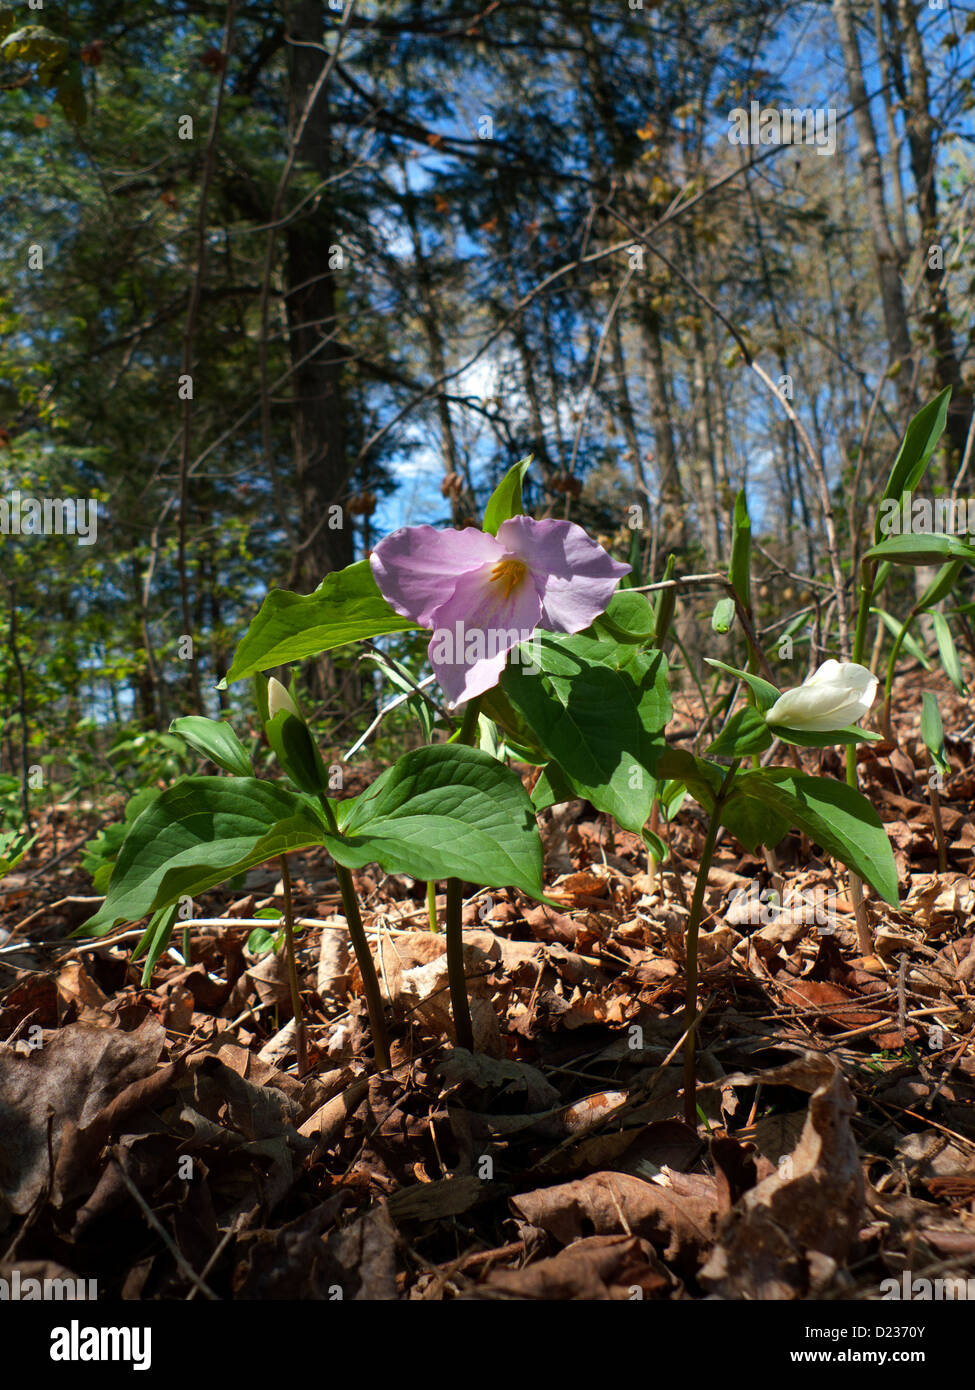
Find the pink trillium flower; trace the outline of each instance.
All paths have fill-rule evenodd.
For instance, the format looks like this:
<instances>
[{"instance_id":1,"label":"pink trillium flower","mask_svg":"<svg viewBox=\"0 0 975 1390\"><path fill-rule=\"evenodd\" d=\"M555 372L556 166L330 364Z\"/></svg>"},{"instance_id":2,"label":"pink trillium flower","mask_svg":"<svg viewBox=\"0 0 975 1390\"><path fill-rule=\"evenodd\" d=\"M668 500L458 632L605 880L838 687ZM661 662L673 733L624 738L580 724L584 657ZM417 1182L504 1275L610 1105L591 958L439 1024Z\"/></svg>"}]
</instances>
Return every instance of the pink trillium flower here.
<instances>
[{"instance_id":1,"label":"pink trillium flower","mask_svg":"<svg viewBox=\"0 0 975 1390\"><path fill-rule=\"evenodd\" d=\"M428 525L402 528L378 544L370 556L370 566L380 591L396 612L433 631L427 654L451 707L486 692L499 682L509 652L528 640L537 627L569 634L580 632L605 610L620 578L631 567L614 560L576 524L557 520L536 520L520 514L501 523L496 536L475 529L441 530Z\"/></svg>"}]
</instances>

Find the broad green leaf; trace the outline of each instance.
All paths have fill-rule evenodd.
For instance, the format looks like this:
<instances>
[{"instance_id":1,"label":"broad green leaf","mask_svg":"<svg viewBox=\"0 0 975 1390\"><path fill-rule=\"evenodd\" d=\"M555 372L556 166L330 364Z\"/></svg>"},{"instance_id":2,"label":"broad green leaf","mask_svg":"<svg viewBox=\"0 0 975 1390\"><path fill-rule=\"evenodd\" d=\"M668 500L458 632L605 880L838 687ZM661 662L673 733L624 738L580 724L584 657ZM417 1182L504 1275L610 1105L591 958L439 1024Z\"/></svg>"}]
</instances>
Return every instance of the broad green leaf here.
<instances>
[{"instance_id":1,"label":"broad green leaf","mask_svg":"<svg viewBox=\"0 0 975 1390\"><path fill-rule=\"evenodd\" d=\"M735 795L763 803L792 826L804 831L810 838L867 882L893 907L898 905L897 871L888 835L873 806L857 791L844 782L810 776L785 768L770 768L740 773L735 781ZM740 832L729 824L735 835Z\"/></svg>"},{"instance_id":2,"label":"broad green leaf","mask_svg":"<svg viewBox=\"0 0 975 1390\"><path fill-rule=\"evenodd\" d=\"M931 456L945 428L951 388L947 387L917 413L909 424L892 468L882 499L882 503L892 499L899 501L905 492L912 491L920 480ZM878 512L874 538L879 541L881 534L881 516Z\"/></svg>"},{"instance_id":3,"label":"broad green leaf","mask_svg":"<svg viewBox=\"0 0 975 1390\"><path fill-rule=\"evenodd\" d=\"M774 723L767 726L772 735L787 744L800 747L823 748L838 745L849 745L882 741L882 735L856 726L847 726L839 729L826 731L812 731L796 730Z\"/></svg>"},{"instance_id":4,"label":"broad green leaf","mask_svg":"<svg viewBox=\"0 0 975 1390\"><path fill-rule=\"evenodd\" d=\"M626 590L617 590L613 595L607 608L592 624L589 632L596 637L606 635L626 644L639 645L653 640L655 627L654 614L648 599L644 594Z\"/></svg>"},{"instance_id":5,"label":"broad green leaf","mask_svg":"<svg viewBox=\"0 0 975 1390\"><path fill-rule=\"evenodd\" d=\"M946 752L943 726L936 695L926 690L922 697L921 732L922 738L936 768L945 777L951 772Z\"/></svg>"},{"instance_id":6,"label":"broad green leaf","mask_svg":"<svg viewBox=\"0 0 975 1390\"><path fill-rule=\"evenodd\" d=\"M920 662L925 670L931 670L931 664L923 649L909 631L904 634L902 645L914 658ZM871 607L870 612L880 617L885 626L895 639L899 638L904 625L889 613L877 607Z\"/></svg>"},{"instance_id":7,"label":"broad green leaf","mask_svg":"<svg viewBox=\"0 0 975 1390\"><path fill-rule=\"evenodd\" d=\"M287 852L322 843L323 823L307 800L276 784L251 778L196 777L181 779L164 791L135 820L118 856L104 905L74 934L104 936L118 923L133 921L174 903L183 895L193 897L254 866Z\"/></svg>"},{"instance_id":8,"label":"broad green leaf","mask_svg":"<svg viewBox=\"0 0 975 1390\"><path fill-rule=\"evenodd\" d=\"M507 471L488 501L484 514L483 531L495 536L498 529L503 522L523 512L522 489L525 476L532 461L531 454L515 464Z\"/></svg>"},{"instance_id":9,"label":"broad green leaf","mask_svg":"<svg viewBox=\"0 0 975 1390\"><path fill-rule=\"evenodd\" d=\"M706 658L708 664L733 676L749 685L756 695L758 711L764 712L768 709L778 700L781 692L767 681L749 672L740 670L716 659Z\"/></svg>"},{"instance_id":10,"label":"broad green leaf","mask_svg":"<svg viewBox=\"0 0 975 1390\"><path fill-rule=\"evenodd\" d=\"M930 616L933 626L943 668L956 691L962 695L968 695L968 688L964 678L961 663L947 620L941 612L931 612Z\"/></svg>"},{"instance_id":11,"label":"broad green leaf","mask_svg":"<svg viewBox=\"0 0 975 1390\"><path fill-rule=\"evenodd\" d=\"M598 809L612 815L622 827L638 832L649 817L654 793L654 763L663 745L663 729L672 714L663 653L620 644L608 636L582 634L563 636L540 632L530 647L541 669L535 674L524 662L508 666L502 679L502 689L530 727L537 742L557 765L574 796L585 797Z\"/></svg>"},{"instance_id":12,"label":"broad green leaf","mask_svg":"<svg viewBox=\"0 0 975 1390\"><path fill-rule=\"evenodd\" d=\"M706 751L709 757L722 757L737 758L761 752L770 747L774 739L763 716L754 706L747 705L735 712Z\"/></svg>"},{"instance_id":13,"label":"broad green leaf","mask_svg":"<svg viewBox=\"0 0 975 1390\"><path fill-rule=\"evenodd\" d=\"M230 671L219 684L221 689L238 680L277 665L306 659L347 644L385 634L417 630L416 624L396 613L379 591L367 560L362 561L329 575L311 595L299 595L283 590L271 590L238 646Z\"/></svg>"},{"instance_id":14,"label":"broad green leaf","mask_svg":"<svg viewBox=\"0 0 975 1390\"><path fill-rule=\"evenodd\" d=\"M761 845L773 847L781 842L791 827L789 818L768 802L740 793L735 789L721 810L721 822L752 854Z\"/></svg>"},{"instance_id":15,"label":"broad green leaf","mask_svg":"<svg viewBox=\"0 0 975 1390\"><path fill-rule=\"evenodd\" d=\"M863 558L887 560L893 563L919 566L941 564L957 559L975 561L975 549L951 535L934 533L892 535L874 545Z\"/></svg>"},{"instance_id":16,"label":"broad green leaf","mask_svg":"<svg viewBox=\"0 0 975 1390\"><path fill-rule=\"evenodd\" d=\"M417 749L404 755L357 798L340 802L337 812L341 836L327 833L324 842L335 860L353 869L375 861L388 873L405 873L419 880L455 878L487 887L513 887L544 901L542 878L542 847L530 799L516 773L486 753L464 745L446 744Z\"/></svg>"},{"instance_id":17,"label":"broad green leaf","mask_svg":"<svg viewBox=\"0 0 975 1390\"><path fill-rule=\"evenodd\" d=\"M200 716L186 716L172 721L170 731L179 735L197 752L232 774L245 777L253 775L253 767L247 752L233 728L227 723Z\"/></svg>"},{"instance_id":18,"label":"broad green leaf","mask_svg":"<svg viewBox=\"0 0 975 1390\"><path fill-rule=\"evenodd\" d=\"M716 632L723 635L728 633L733 625L736 611L733 598L725 597L718 600L713 611L711 621L712 629Z\"/></svg>"}]
</instances>

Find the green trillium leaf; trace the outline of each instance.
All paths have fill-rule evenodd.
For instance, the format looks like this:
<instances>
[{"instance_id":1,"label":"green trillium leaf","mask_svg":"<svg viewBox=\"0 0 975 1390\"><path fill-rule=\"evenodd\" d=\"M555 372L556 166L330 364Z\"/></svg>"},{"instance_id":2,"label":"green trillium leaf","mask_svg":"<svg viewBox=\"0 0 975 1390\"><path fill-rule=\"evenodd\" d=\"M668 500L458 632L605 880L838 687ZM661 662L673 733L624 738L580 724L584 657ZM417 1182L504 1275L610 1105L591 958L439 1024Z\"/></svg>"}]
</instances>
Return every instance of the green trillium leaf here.
<instances>
[{"instance_id":1,"label":"green trillium leaf","mask_svg":"<svg viewBox=\"0 0 975 1390\"><path fill-rule=\"evenodd\" d=\"M404 755L359 797L338 803L339 836L326 833L325 844L335 860L353 870L375 861L388 873L404 873L420 880L456 879L489 887L514 887L543 902L542 847L531 802L517 774L485 752L458 743L423 747Z\"/></svg>"},{"instance_id":2,"label":"green trillium leaf","mask_svg":"<svg viewBox=\"0 0 975 1390\"><path fill-rule=\"evenodd\" d=\"M200 716L186 716L175 720L170 724L170 732L180 735L193 750L232 774L240 776L253 776L253 769L250 757L233 728L229 724Z\"/></svg>"},{"instance_id":3,"label":"green trillium leaf","mask_svg":"<svg viewBox=\"0 0 975 1390\"><path fill-rule=\"evenodd\" d=\"M396 613L379 591L367 560L328 575L312 594L300 595L284 590L271 590L236 650L231 668L219 684L220 688L277 665L303 660L354 642L387 634L418 630L416 624Z\"/></svg>"},{"instance_id":4,"label":"green trillium leaf","mask_svg":"<svg viewBox=\"0 0 975 1390\"><path fill-rule=\"evenodd\" d=\"M316 806L290 790L255 778L194 777L181 779L161 793L133 822L116 861L104 904L75 934L104 936L120 922L131 922L174 903L182 896L194 897L252 867L290 851L322 843L323 825Z\"/></svg>"}]
</instances>

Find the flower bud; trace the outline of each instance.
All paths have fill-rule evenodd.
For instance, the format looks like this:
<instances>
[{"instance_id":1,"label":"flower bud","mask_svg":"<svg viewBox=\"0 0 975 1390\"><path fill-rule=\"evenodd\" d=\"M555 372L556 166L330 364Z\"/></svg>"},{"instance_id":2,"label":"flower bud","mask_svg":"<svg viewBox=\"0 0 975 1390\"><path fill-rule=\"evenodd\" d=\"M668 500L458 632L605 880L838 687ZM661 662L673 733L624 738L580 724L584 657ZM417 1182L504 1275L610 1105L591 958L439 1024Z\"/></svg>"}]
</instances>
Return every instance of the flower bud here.
<instances>
[{"instance_id":1,"label":"flower bud","mask_svg":"<svg viewBox=\"0 0 975 1390\"><path fill-rule=\"evenodd\" d=\"M798 731L827 732L846 728L863 717L873 705L879 680L866 668L856 663L841 663L831 659L825 662L799 687L785 691L765 713L767 723Z\"/></svg>"},{"instance_id":2,"label":"flower bud","mask_svg":"<svg viewBox=\"0 0 975 1390\"><path fill-rule=\"evenodd\" d=\"M276 678L272 676L268 681L268 688L267 693L269 718L273 718L283 710L300 718L299 713L290 694L284 685Z\"/></svg>"}]
</instances>

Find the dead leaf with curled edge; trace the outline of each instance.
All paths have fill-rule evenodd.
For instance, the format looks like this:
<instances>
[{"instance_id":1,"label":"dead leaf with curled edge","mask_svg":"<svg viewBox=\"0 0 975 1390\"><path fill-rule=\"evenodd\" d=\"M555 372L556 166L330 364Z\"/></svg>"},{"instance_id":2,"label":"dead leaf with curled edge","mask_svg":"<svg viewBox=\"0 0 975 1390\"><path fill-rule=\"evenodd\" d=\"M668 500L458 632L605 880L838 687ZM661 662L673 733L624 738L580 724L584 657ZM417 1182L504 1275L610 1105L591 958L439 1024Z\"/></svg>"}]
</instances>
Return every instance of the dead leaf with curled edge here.
<instances>
[{"instance_id":1,"label":"dead leaf with curled edge","mask_svg":"<svg viewBox=\"0 0 975 1390\"><path fill-rule=\"evenodd\" d=\"M139 1028L127 1033L86 1022L72 1024L43 1039L43 1046L23 1054L0 1044L0 1148L6 1157L0 1176L0 1225L6 1208L19 1215L26 1213L51 1179L50 1153L57 1167L64 1158L65 1136L94 1122L97 1116L130 1085L143 1080L155 1071L165 1043L164 1029L154 1020L146 1020Z\"/></svg>"},{"instance_id":2,"label":"dead leaf with curled edge","mask_svg":"<svg viewBox=\"0 0 975 1390\"><path fill-rule=\"evenodd\" d=\"M677 1286L677 1281L660 1262L648 1241L624 1235L596 1236L580 1239L553 1257L535 1262L520 1270L495 1271L466 1297L472 1299L513 1298L525 1300L631 1300L637 1288L643 1298L667 1297Z\"/></svg>"},{"instance_id":3,"label":"dead leaf with curled edge","mask_svg":"<svg viewBox=\"0 0 975 1390\"><path fill-rule=\"evenodd\" d=\"M845 1261L860 1228L864 1207L864 1189L856 1142L850 1122L856 1106L845 1077L824 1058L808 1057L747 1079L753 1084L794 1085L805 1091L813 1079L820 1082L812 1092L802 1134L792 1154L780 1159L777 1171L744 1193L731 1209L714 1250L699 1276L702 1286L718 1297L785 1300L815 1295L831 1283L838 1267ZM742 1085L747 1078L732 1075L727 1081Z\"/></svg>"},{"instance_id":4,"label":"dead leaf with curled edge","mask_svg":"<svg viewBox=\"0 0 975 1390\"><path fill-rule=\"evenodd\" d=\"M385 994L396 1009L440 1035L455 1040L455 1033L450 998L445 940L443 936L418 932L394 937L385 935L381 940L381 973ZM490 956L478 946L464 944L464 960L476 1050L498 1057L504 1053L497 1014L485 976L490 972L493 963Z\"/></svg>"},{"instance_id":5,"label":"dead leaf with curled edge","mask_svg":"<svg viewBox=\"0 0 975 1390\"><path fill-rule=\"evenodd\" d=\"M911 874L911 887L901 906L901 912L913 922L921 925L929 936L939 935L950 926L969 920L975 908L975 889L971 877L958 873L949 873L944 875Z\"/></svg>"},{"instance_id":6,"label":"dead leaf with curled edge","mask_svg":"<svg viewBox=\"0 0 975 1390\"><path fill-rule=\"evenodd\" d=\"M668 1172L649 1182L627 1174L609 1171L597 1172L579 1180L518 1195L509 1200L513 1211L523 1220L542 1229L566 1246L588 1234L631 1234L650 1241L667 1262L692 1271L702 1255L712 1245L717 1215L717 1193L715 1179L701 1175Z\"/></svg>"}]
</instances>

